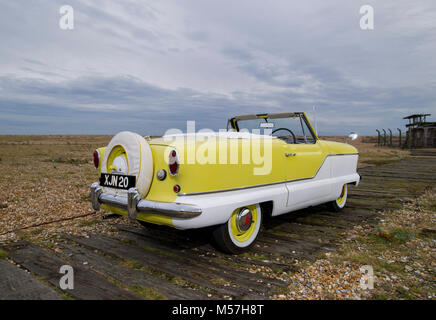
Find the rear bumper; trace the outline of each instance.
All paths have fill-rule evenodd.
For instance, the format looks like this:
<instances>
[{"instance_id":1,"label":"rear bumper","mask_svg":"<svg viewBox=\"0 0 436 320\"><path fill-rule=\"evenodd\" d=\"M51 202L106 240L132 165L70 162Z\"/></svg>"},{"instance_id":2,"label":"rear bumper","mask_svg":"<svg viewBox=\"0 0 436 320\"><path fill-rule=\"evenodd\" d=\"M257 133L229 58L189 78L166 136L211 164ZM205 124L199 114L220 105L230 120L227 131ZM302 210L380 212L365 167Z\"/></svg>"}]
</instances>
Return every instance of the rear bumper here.
<instances>
[{"instance_id":1,"label":"rear bumper","mask_svg":"<svg viewBox=\"0 0 436 320\"><path fill-rule=\"evenodd\" d=\"M121 197L117 197L110 195L104 193L99 183L96 182L91 185L91 190L90 195L93 209L99 212L101 203L127 211L129 218L137 220L138 212L151 213L182 219L187 219L196 217L202 214L202 210L198 206L186 204L161 202L145 200L141 199L138 191L134 188L128 189L128 198Z\"/></svg>"}]
</instances>

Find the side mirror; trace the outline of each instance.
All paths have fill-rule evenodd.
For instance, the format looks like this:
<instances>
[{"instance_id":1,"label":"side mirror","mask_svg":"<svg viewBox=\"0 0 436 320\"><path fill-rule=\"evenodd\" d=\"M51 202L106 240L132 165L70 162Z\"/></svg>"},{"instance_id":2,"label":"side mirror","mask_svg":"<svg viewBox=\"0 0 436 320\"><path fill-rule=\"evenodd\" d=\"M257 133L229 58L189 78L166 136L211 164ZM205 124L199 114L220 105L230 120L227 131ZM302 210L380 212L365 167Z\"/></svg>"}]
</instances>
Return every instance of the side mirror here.
<instances>
[{"instance_id":1,"label":"side mirror","mask_svg":"<svg viewBox=\"0 0 436 320\"><path fill-rule=\"evenodd\" d=\"M354 132L351 132L348 136L349 139L352 140L352 141L357 139L358 138L358 134Z\"/></svg>"}]
</instances>

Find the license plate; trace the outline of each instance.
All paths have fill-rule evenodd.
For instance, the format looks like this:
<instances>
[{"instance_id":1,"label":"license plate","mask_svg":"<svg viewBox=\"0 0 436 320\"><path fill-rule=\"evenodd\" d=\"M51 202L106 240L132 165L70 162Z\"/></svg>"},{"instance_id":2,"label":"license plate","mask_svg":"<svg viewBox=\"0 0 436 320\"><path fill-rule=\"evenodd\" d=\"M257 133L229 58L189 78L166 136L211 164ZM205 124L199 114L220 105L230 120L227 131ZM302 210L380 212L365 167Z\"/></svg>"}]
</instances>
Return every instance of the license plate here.
<instances>
[{"instance_id":1,"label":"license plate","mask_svg":"<svg viewBox=\"0 0 436 320\"><path fill-rule=\"evenodd\" d=\"M111 174L103 173L100 178L100 185L104 187L108 187L113 188L127 190L136 186L136 176L132 176L117 174Z\"/></svg>"}]
</instances>

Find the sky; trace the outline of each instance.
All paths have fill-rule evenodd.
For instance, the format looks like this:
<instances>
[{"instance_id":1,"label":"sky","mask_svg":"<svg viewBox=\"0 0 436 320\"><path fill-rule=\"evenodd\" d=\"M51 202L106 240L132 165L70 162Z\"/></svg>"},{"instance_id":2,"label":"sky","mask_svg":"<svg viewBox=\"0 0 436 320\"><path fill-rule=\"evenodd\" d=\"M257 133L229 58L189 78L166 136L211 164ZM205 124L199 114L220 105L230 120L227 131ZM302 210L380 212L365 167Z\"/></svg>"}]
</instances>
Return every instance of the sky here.
<instances>
[{"instance_id":1,"label":"sky","mask_svg":"<svg viewBox=\"0 0 436 320\"><path fill-rule=\"evenodd\" d=\"M235 115L272 112L305 111L313 123L315 105L318 135L344 135L353 130L361 135L376 135L376 128L403 128L406 122L403 117L413 113L432 113L431 121L436 118L436 2L432 0L407 1L403 0L372 1L368 0L309 0L301 1L279 0L161 0L157 1L137 0L61 0L0 0L0 134L115 134L126 129L144 135L159 135L172 128L186 130L186 120L196 120L196 130L207 128L215 130L226 127L227 119ZM60 7L69 4L74 10L74 30L64 30L59 27ZM369 4L374 8L374 30L362 30L360 7Z\"/></svg>"}]
</instances>

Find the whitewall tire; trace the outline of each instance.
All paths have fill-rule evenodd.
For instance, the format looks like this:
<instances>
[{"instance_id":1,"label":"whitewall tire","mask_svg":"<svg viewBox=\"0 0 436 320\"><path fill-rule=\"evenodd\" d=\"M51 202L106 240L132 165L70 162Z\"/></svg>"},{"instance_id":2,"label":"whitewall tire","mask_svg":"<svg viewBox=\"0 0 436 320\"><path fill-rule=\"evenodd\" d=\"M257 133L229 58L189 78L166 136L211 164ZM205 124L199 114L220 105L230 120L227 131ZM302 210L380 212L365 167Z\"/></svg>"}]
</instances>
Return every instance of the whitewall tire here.
<instances>
[{"instance_id":1,"label":"whitewall tire","mask_svg":"<svg viewBox=\"0 0 436 320\"><path fill-rule=\"evenodd\" d=\"M214 230L213 236L216 243L220 249L228 253L237 254L247 250L254 244L260 231L262 220L262 211L259 204L245 206L235 210L230 218L226 223L219 226Z\"/></svg>"},{"instance_id":2,"label":"whitewall tire","mask_svg":"<svg viewBox=\"0 0 436 320\"><path fill-rule=\"evenodd\" d=\"M348 190L348 185L346 184L342 187L341 191L340 196L335 200L330 203L332 209L337 212L341 211L345 206L346 205Z\"/></svg>"}]
</instances>

